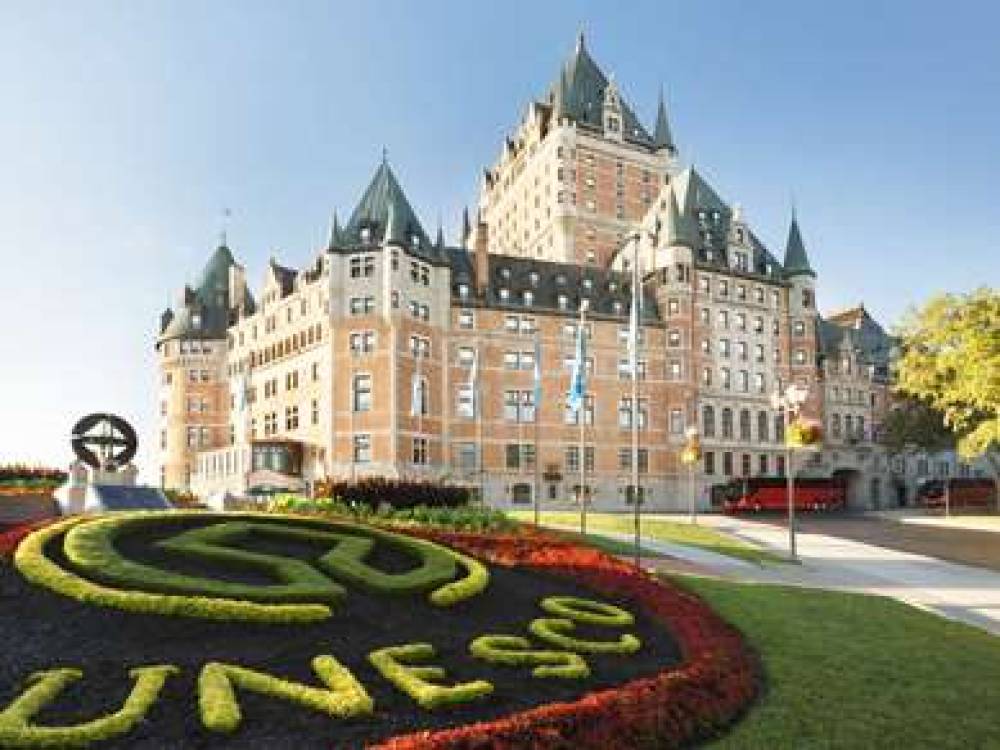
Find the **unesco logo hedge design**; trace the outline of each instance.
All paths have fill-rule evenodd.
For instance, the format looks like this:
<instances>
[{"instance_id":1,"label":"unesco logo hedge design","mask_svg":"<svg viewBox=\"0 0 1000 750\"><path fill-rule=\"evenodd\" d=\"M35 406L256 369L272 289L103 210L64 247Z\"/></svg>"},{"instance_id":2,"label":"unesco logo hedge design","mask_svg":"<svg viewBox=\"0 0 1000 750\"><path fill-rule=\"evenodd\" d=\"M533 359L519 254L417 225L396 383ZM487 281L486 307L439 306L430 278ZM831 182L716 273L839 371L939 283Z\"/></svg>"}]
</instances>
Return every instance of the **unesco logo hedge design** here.
<instances>
[{"instance_id":1,"label":"unesco logo hedge design","mask_svg":"<svg viewBox=\"0 0 1000 750\"><path fill-rule=\"evenodd\" d=\"M446 607L480 594L489 584L488 570L474 559L430 541L347 523L281 518L256 513L228 514L168 511L119 514L90 519L71 518L34 533L19 547L15 562L22 575L37 584L83 602L130 611L215 619L272 622L308 622L329 618L354 588L382 596L426 596L433 605ZM403 572L388 572L366 561L382 547L413 562ZM326 551L310 561L294 553L305 546ZM287 545L288 554L253 549L257 543L267 550Z\"/></svg>"}]
</instances>

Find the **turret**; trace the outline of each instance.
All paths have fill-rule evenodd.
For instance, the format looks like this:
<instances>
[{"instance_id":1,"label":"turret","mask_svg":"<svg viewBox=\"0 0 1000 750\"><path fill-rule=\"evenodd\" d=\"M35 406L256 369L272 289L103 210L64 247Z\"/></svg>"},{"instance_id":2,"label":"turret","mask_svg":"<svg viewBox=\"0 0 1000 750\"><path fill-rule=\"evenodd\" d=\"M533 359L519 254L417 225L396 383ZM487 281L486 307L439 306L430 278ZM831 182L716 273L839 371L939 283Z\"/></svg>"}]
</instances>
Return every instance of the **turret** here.
<instances>
[{"instance_id":1,"label":"turret","mask_svg":"<svg viewBox=\"0 0 1000 750\"><path fill-rule=\"evenodd\" d=\"M657 113L654 134L654 146L657 151L665 151L672 156L676 154L676 149L669 124L662 87L661 86L659 97Z\"/></svg>"}]
</instances>

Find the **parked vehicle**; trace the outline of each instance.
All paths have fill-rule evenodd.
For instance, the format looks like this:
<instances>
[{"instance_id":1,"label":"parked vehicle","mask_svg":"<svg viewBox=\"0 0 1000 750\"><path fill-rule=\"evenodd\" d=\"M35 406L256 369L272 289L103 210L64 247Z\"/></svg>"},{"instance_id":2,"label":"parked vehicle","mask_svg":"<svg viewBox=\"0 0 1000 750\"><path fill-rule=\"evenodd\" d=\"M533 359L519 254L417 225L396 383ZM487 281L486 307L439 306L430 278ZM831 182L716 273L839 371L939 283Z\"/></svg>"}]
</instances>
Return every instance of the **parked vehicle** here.
<instances>
[{"instance_id":1,"label":"parked vehicle","mask_svg":"<svg viewBox=\"0 0 1000 750\"><path fill-rule=\"evenodd\" d=\"M722 506L726 513L735 513L774 511L784 511L788 508L787 479L782 477L753 477L734 480L726 485L725 496ZM794 485L795 510L806 511L823 511L841 509L846 506L847 491L846 482L837 478L796 478Z\"/></svg>"},{"instance_id":2,"label":"parked vehicle","mask_svg":"<svg viewBox=\"0 0 1000 750\"><path fill-rule=\"evenodd\" d=\"M948 480L936 479L924 480L917 489L917 503L929 508L944 509L947 504L950 509L996 509L996 487L994 481L988 478L953 478ZM947 498L945 492L946 488L948 492Z\"/></svg>"}]
</instances>

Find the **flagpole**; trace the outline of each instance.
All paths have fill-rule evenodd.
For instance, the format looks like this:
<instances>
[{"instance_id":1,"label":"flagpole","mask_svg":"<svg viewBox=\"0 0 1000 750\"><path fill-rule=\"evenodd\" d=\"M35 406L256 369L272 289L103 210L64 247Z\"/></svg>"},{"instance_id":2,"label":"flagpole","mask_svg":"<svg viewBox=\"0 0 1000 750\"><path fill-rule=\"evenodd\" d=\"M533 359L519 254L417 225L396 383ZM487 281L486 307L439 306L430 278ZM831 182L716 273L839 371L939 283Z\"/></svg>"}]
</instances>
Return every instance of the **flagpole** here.
<instances>
[{"instance_id":1,"label":"flagpole","mask_svg":"<svg viewBox=\"0 0 1000 750\"><path fill-rule=\"evenodd\" d=\"M541 349L538 329L536 325L534 340L534 381L533 398L534 434L533 438L534 444L533 450L534 454L533 498L534 504L534 521L536 528L540 526L540 487L539 474L540 466L539 443L540 416L541 398Z\"/></svg>"},{"instance_id":2,"label":"flagpole","mask_svg":"<svg viewBox=\"0 0 1000 750\"><path fill-rule=\"evenodd\" d=\"M579 422L579 454L580 488L579 498L581 503L580 520L580 533L585 537L587 528L586 466L585 455L585 424L587 389L586 384L586 359L585 336L585 321L586 305L582 300L580 306L579 329L578 334L581 342L579 368L580 368L582 388L580 407L577 414Z\"/></svg>"},{"instance_id":3,"label":"flagpole","mask_svg":"<svg viewBox=\"0 0 1000 750\"><path fill-rule=\"evenodd\" d=\"M641 494L639 486L639 414L638 360L639 322L638 303L640 293L639 286L640 276L638 266L638 235L633 235L633 264L631 321L632 329L630 333L631 345L632 408L632 473L634 524L634 544L635 566L640 567L641 519Z\"/></svg>"}]
</instances>

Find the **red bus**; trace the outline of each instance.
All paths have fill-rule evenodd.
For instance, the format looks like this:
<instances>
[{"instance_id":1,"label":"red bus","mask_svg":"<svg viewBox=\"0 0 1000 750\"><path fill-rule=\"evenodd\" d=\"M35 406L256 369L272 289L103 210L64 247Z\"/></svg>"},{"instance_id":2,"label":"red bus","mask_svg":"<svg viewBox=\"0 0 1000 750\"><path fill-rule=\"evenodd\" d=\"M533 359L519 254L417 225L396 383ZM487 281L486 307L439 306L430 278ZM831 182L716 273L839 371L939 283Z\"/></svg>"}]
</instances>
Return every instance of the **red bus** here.
<instances>
[{"instance_id":1,"label":"red bus","mask_svg":"<svg viewBox=\"0 0 1000 750\"><path fill-rule=\"evenodd\" d=\"M916 497L918 503L928 508L944 509L947 502L950 509L996 509L996 487L993 479L983 478L954 478L949 480L933 479L924 481L918 488ZM947 481L948 498L945 495L945 481Z\"/></svg>"},{"instance_id":2,"label":"red bus","mask_svg":"<svg viewBox=\"0 0 1000 750\"><path fill-rule=\"evenodd\" d=\"M786 511L788 506L787 487L787 479L782 477L754 477L732 481L725 486L722 508L727 513L734 513L773 511ZM847 489L845 481L835 478L797 478L794 483L795 509L801 511L820 511L842 509L846 506Z\"/></svg>"}]
</instances>

